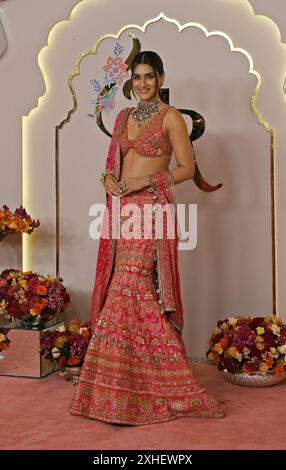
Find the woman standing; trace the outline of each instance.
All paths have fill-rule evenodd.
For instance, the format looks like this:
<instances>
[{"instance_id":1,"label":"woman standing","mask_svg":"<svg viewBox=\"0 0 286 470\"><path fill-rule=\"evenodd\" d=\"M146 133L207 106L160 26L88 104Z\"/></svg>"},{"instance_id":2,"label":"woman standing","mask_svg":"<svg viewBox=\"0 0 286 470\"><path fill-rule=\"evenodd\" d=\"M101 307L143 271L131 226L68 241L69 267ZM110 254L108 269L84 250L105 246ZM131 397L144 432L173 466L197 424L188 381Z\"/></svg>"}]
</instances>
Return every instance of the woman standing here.
<instances>
[{"instance_id":1,"label":"woman standing","mask_svg":"<svg viewBox=\"0 0 286 470\"><path fill-rule=\"evenodd\" d=\"M117 115L102 180L106 193L106 209L98 253L96 275L92 299L91 316L93 333L70 409L71 413L114 423L141 425L168 421L182 416L199 417L223 417L223 412L218 402L207 394L194 378L188 362L182 335L183 323L183 313L178 266L178 247L177 222L175 211L174 185L192 178L194 174L195 163L185 121L177 109L162 102L158 94L165 77L162 60L154 51L143 51L134 57L131 67L132 92L140 99L136 108L124 108ZM173 149L178 166L172 172L168 169ZM120 215L114 215L114 200L120 203ZM130 231L130 212L134 223ZM114 229L116 220L120 220L115 233Z\"/></svg>"}]
</instances>

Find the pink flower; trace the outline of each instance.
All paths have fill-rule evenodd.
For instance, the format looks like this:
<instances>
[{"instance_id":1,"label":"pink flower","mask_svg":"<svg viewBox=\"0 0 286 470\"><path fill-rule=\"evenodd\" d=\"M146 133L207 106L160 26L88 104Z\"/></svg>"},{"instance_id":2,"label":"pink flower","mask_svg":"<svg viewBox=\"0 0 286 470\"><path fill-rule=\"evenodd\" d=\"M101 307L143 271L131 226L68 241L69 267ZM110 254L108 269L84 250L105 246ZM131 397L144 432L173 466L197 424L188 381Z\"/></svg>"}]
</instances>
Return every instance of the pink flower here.
<instances>
[{"instance_id":1,"label":"pink flower","mask_svg":"<svg viewBox=\"0 0 286 470\"><path fill-rule=\"evenodd\" d=\"M108 78L113 78L114 82L115 82L120 85L122 82L122 78L128 76L128 74L126 70L127 66L127 64L123 62L123 58L119 57L113 58L109 56L107 60L107 64L103 67L103 70L108 73Z\"/></svg>"}]
</instances>

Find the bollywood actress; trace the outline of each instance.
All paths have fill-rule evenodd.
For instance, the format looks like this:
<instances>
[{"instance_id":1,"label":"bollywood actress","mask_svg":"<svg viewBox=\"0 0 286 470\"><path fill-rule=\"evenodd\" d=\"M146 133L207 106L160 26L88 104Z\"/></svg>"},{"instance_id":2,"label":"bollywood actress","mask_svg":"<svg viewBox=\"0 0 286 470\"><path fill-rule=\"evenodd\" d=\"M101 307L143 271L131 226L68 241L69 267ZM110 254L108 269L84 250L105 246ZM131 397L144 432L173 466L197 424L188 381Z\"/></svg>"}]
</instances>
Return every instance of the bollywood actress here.
<instances>
[{"instance_id":1,"label":"bollywood actress","mask_svg":"<svg viewBox=\"0 0 286 470\"><path fill-rule=\"evenodd\" d=\"M165 76L162 59L154 51L142 51L135 56L131 65L132 93L139 99L137 107L125 108L119 112L116 118L105 167L101 178L106 192L106 210L98 249L96 273L91 308L92 336L70 408L70 413L113 423L132 425L144 425L172 420L183 416L196 417L221 418L224 414L220 405L194 378L188 361L182 334L184 324L178 265L178 242L176 214L170 218L174 211L162 212L160 237L155 230L159 207L175 207L174 185L193 178L195 167L195 162L186 124L179 111L160 100L160 92ZM120 202L119 231L114 236L114 201ZM130 206L135 213L135 230L131 233L126 228L127 216L130 212ZM173 150L177 164L176 168L168 170ZM151 219L146 217L145 206L153 209ZM146 219L150 220L148 237L145 237ZM174 229L171 237L169 231L170 226Z\"/></svg>"}]
</instances>

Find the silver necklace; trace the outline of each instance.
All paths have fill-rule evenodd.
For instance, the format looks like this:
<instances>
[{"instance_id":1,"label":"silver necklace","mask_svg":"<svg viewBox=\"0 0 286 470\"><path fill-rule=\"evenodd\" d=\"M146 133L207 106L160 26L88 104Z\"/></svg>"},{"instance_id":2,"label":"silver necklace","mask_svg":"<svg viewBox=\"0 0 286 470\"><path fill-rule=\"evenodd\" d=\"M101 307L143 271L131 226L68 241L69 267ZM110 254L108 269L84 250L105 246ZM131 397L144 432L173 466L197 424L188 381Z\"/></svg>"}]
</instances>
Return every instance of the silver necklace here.
<instances>
[{"instance_id":1,"label":"silver necklace","mask_svg":"<svg viewBox=\"0 0 286 470\"><path fill-rule=\"evenodd\" d=\"M150 101L146 103L139 102L136 107L131 113L133 119L137 122L139 127L143 124L141 123L144 122L149 119L154 114L159 111L159 106L158 108L159 101L160 100L156 101Z\"/></svg>"}]
</instances>

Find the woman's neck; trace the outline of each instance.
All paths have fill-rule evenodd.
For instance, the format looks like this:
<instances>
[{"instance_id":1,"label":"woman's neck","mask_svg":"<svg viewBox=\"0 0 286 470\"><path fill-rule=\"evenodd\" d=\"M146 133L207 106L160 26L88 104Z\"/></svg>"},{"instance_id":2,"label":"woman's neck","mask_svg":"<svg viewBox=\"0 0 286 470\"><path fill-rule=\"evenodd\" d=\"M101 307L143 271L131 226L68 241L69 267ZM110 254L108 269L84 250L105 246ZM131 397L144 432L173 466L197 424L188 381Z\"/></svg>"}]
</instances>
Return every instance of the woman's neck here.
<instances>
[{"instance_id":1,"label":"woman's neck","mask_svg":"<svg viewBox=\"0 0 286 470\"><path fill-rule=\"evenodd\" d=\"M159 96L155 96L153 97L148 100L140 100L140 102L139 100L140 104L148 104L153 102L158 103L160 101Z\"/></svg>"}]
</instances>

